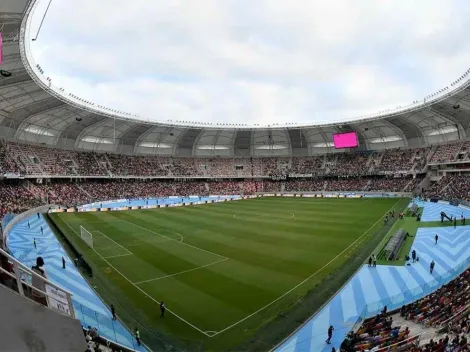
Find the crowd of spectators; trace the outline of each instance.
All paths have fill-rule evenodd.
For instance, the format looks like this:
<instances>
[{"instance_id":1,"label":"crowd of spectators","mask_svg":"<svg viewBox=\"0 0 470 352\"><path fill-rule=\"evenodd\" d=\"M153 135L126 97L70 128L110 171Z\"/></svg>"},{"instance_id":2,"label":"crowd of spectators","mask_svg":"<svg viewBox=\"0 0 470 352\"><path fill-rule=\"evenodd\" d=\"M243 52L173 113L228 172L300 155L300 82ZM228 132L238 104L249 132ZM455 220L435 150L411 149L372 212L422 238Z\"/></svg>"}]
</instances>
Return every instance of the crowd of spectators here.
<instances>
[{"instance_id":1,"label":"crowd of spectators","mask_svg":"<svg viewBox=\"0 0 470 352\"><path fill-rule=\"evenodd\" d=\"M219 195L228 195L239 194L250 195L259 192L300 192L305 191L312 192L335 191L374 191L397 192L402 191L410 182L416 184L414 180L407 178L390 179L354 178L324 179L320 178L304 179L290 179L286 181L275 181L268 179L261 181L251 181L245 180L235 181L181 180L149 179L151 180L126 178L122 179L91 178L80 182L68 180L57 180L53 182L35 184L25 181L20 181L13 183L0 183L0 219L6 212L15 213L46 203L68 206L93 202L99 200L145 198L149 197L188 196L194 195L207 196L212 194Z\"/></svg>"},{"instance_id":2,"label":"crowd of spectators","mask_svg":"<svg viewBox=\"0 0 470 352\"><path fill-rule=\"evenodd\" d=\"M426 196L431 197L436 197L441 199L450 200L463 200L470 201L470 174L460 174L448 173L438 181L433 183L429 189L425 191Z\"/></svg>"},{"instance_id":3,"label":"crowd of spectators","mask_svg":"<svg viewBox=\"0 0 470 352\"><path fill-rule=\"evenodd\" d=\"M378 315L375 317L365 320L363 324L357 332L350 332L346 338L342 343L339 350L345 352L368 351L376 351L382 348L386 348L392 345L399 343L408 339L410 332L408 327L401 326L393 323L393 318L385 313Z\"/></svg>"},{"instance_id":4,"label":"crowd of spectators","mask_svg":"<svg viewBox=\"0 0 470 352\"><path fill-rule=\"evenodd\" d=\"M91 151L73 151L41 146L31 145L9 142L2 142L0 148L0 162L3 173L10 173L40 176L48 175L55 176L73 175L78 176L111 176L174 177L245 177L268 176L284 174L321 176L326 175L356 176L360 175L403 172L409 172L420 169L426 159L425 155L431 149L391 150L380 152L354 153L336 153L318 156L296 157L258 157L254 158L228 157L178 157L147 155L126 155L110 153L99 153Z\"/></svg>"},{"instance_id":5,"label":"crowd of spectators","mask_svg":"<svg viewBox=\"0 0 470 352\"><path fill-rule=\"evenodd\" d=\"M459 276L430 295L420 300L409 305L403 306L400 312L401 316L408 320L412 320L426 326L439 327L445 322L469 305L470 301L470 269Z\"/></svg>"},{"instance_id":6,"label":"crowd of spectators","mask_svg":"<svg viewBox=\"0 0 470 352\"><path fill-rule=\"evenodd\" d=\"M411 352L459 352L470 351L468 340L470 332L470 269L467 269L463 274L424 298L401 308L397 314L405 323L400 324L393 324L395 314L387 313L386 307L379 315L364 321L363 325L355 332L351 331L342 343L339 350L345 352L368 351L384 351L393 350ZM428 327L434 328L437 334L432 335L433 339L422 341L421 346L418 337ZM421 332L415 328L414 334L412 336L406 322L411 320L416 324L421 325L423 330Z\"/></svg>"}]
</instances>

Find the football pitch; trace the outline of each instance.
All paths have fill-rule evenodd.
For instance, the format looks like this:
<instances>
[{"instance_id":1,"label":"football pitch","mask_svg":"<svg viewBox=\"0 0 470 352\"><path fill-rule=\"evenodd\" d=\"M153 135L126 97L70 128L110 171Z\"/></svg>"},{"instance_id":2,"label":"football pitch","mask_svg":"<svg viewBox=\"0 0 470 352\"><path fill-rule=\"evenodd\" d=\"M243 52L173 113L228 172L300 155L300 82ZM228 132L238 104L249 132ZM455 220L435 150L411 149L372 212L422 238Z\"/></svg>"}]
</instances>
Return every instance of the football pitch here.
<instances>
[{"instance_id":1,"label":"football pitch","mask_svg":"<svg viewBox=\"0 0 470 352\"><path fill-rule=\"evenodd\" d=\"M135 326L134 320L150 330L160 331L184 341L201 341L205 349L215 351L234 350L282 312L288 311L298 300L335 270L341 267L362 247L383 229L383 216L390 210L400 211L409 203L405 198L329 199L265 197L254 199L185 207L124 211L51 214L51 218L64 234L83 255L101 281L93 283L105 302L117 304L118 312L126 310L129 317L120 316L131 329ZM92 234L93 248L89 247L80 237L81 226ZM164 319L160 319L158 303L165 301L167 311ZM277 336L278 342L285 336Z\"/></svg>"}]
</instances>

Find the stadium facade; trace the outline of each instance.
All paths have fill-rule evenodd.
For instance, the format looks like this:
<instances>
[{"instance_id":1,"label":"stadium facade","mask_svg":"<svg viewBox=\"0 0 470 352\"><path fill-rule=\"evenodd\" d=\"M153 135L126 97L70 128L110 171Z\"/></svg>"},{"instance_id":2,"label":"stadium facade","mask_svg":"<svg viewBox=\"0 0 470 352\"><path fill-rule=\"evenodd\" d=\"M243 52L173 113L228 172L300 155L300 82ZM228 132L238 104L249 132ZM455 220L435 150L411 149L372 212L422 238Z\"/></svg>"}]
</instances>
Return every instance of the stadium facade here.
<instances>
[{"instance_id":1,"label":"stadium facade","mask_svg":"<svg viewBox=\"0 0 470 352\"><path fill-rule=\"evenodd\" d=\"M470 131L470 91L469 70L456 80L443 89L409 105L348 121L317 125L301 125L295 124L264 126L245 124L211 124L169 120L161 123L146 121L133 114L98 105L80 98L67 89L55 86L53 81L48 77L48 62L34 62L30 49L32 38L30 31L31 19L37 4L38 0L12 0L3 2L0 17L3 28L3 62L0 68L3 74L0 78L0 138L67 149L74 149L145 155L249 157L266 156L305 156L344 151L335 149L332 144L332 134L351 131L357 132L359 143L358 151L421 147L466 138Z\"/></svg>"}]
</instances>

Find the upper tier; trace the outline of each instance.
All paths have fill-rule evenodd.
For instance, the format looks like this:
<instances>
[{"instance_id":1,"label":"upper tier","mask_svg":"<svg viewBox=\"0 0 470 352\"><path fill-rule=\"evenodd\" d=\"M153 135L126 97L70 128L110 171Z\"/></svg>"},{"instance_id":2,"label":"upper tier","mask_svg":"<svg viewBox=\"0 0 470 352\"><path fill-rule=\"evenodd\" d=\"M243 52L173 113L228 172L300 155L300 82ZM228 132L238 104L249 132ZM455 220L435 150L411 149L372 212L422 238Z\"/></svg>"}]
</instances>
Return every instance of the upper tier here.
<instances>
[{"instance_id":1,"label":"upper tier","mask_svg":"<svg viewBox=\"0 0 470 352\"><path fill-rule=\"evenodd\" d=\"M208 158L125 155L113 153L101 153L70 150L9 142L1 142L0 147L0 174L10 177L26 176L31 177L87 177L91 176L110 177L159 177L216 178L239 177L243 178L270 177L278 175L289 175L296 177L311 175L341 176L395 174L414 174L423 173L427 164L455 161L464 162L470 159L470 142L459 142L441 145L436 148L418 148L402 150L398 149L374 152L358 153L338 153L307 157L289 157L231 158L225 157Z\"/></svg>"}]
</instances>

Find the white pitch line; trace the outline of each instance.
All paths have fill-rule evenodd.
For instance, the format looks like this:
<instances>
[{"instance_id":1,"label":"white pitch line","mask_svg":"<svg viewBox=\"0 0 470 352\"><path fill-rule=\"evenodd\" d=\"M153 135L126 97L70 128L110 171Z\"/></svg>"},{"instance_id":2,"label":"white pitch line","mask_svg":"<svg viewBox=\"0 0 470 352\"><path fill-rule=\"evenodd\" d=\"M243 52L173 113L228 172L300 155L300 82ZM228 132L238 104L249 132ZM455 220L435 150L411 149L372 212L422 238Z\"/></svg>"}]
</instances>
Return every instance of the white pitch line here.
<instances>
[{"instance_id":1,"label":"white pitch line","mask_svg":"<svg viewBox=\"0 0 470 352\"><path fill-rule=\"evenodd\" d=\"M293 213L286 213L290 215L289 217L285 218L272 218L268 217L266 218L262 218L262 214L254 214L258 217L261 217L262 219L260 220L266 219L269 221L280 221L293 219L295 216L295 214ZM239 216L242 215L243 217L243 214L241 214L235 213L237 214L233 214L233 218L243 221L249 221L254 220L254 221L258 220L256 218L248 219L241 217Z\"/></svg>"},{"instance_id":2,"label":"white pitch line","mask_svg":"<svg viewBox=\"0 0 470 352\"><path fill-rule=\"evenodd\" d=\"M379 219L368 229L359 237L340 253L321 268L311 275L298 284L288 291L279 297L258 310L242 319L223 329L210 336L211 337L215 336L230 329L257 314L267 308L287 295L302 285L316 275L342 255L357 242L362 238L378 223L382 220L382 214ZM398 200L385 214L392 210L400 200Z\"/></svg>"},{"instance_id":3,"label":"white pitch line","mask_svg":"<svg viewBox=\"0 0 470 352\"><path fill-rule=\"evenodd\" d=\"M154 231L141 226L127 220L121 219L124 221L130 224L150 232L161 236L173 241L177 242L183 245L199 250L210 254L215 255L222 258L227 258L227 257L207 250L191 245L181 241L176 240L167 236L166 236Z\"/></svg>"},{"instance_id":4,"label":"white pitch line","mask_svg":"<svg viewBox=\"0 0 470 352\"><path fill-rule=\"evenodd\" d=\"M146 292L136 285L124 275L99 253L94 249L90 247L96 254L100 257L112 268L126 280L142 293L153 301L157 304L159 305L161 303L152 297ZM183 318L170 310L169 308L166 308L169 312L182 321L201 333L208 337L213 337L204 331L200 329ZM79 237L80 237L76 230L71 227L67 222L62 219L61 220Z\"/></svg>"},{"instance_id":5,"label":"white pitch line","mask_svg":"<svg viewBox=\"0 0 470 352\"><path fill-rule=\"evenodd\" d=\"M139 284L151 282L167 278L172 277L197 270L211 266L225 261L229 259L230 258L227 258L211 263L201 266L183 271L173 274L160 277L152 279L136 282L133 284L139 285Z\"/></svg>"},{"instance_id":6,"label":"white pitch line","mask_svg":"<svg viewBox=\"0 0 470 352\"><path fill-rule=\"evenodd\" d=\"M104 257L103 258L107 259L121 257L133 255L134 254L123 254L119 255L116 255Z\"/></svg>"},{"instance_id":7,"label":"white pitch line","mask_svg":"<svg viewBox=\"0 0 470 352\"><path fill-rule=\"evenodd\" d=\"M115 241L100 231L98 230L97 230L93 232L97 232L99 233L116 244L117 245L128 252L131 256L133 253L131 251L124 247L120 244Z\"/></svg>"}]
</instances>

